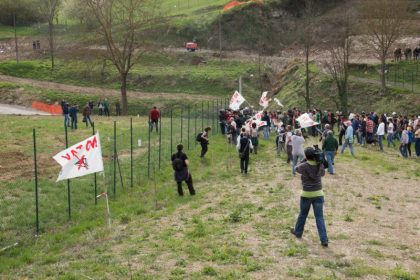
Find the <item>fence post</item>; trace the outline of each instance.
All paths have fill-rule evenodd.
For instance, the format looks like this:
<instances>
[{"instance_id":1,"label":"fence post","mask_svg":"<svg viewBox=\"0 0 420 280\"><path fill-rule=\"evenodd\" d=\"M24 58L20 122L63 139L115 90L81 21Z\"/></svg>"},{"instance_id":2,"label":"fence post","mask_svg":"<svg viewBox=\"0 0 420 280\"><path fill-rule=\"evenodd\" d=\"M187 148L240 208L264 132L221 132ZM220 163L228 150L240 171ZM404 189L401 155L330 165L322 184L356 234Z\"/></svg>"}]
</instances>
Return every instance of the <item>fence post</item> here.
<instances>
[{"instance_id":1,"label":"fence post","mask_svg":"<svg viewBox=\"0 0 420 280\"><path fill-rule=\"evenodd\" d=\"M133 131L132 118L130 118L130 175L130 185L132 189L133 187L133 153Z\"/></svg>"},{"instance_id":2,"label":"fence post","mask_svg":"<svg viewBox=\"0 0 420 280\"><path fill-rule=\"evenodd\" d=\"M70 184L70 179L67 179L67 184L68 202L68 214L70 220L71 218L71 201ZM65 130L65 138L66 150L68 147L68 133L67 126L68 125L64 124Z\"/></svg>"},{"instance_id":3,"label":"fence post","mask_svg":"<svg viewBox=\"0 0 420 280\"><path fill-rule=\"evenodd\" d=\"M411 76L411 80L412 88L412 92L414 92L414 74L412 71Z\"/></svg>"},{"instance_id":4,"label":"fence post","mask_svg":"<svg viewBox=\"0 0 420 280\"><path fill-rule=\"evenodd\" d=\"M402 74L403 86L402 86L404 89L405 85L405 71L404 68L402 72L404 73Z\"/></svg>"},{"instance_id":5,"label":"fence post","mask_svg":"<svg viewBox=\"0 0 420 280\"><path fill-rule=\"evenodd\" d=\"M195 115L194 126L194 138L196 137L197 133L197 114L198 116L197 104L194 104L194 108L195 112L194 117ZM194 141L194 145L197 145L197 141Z\"/></svg>"},{"instance_id":6,"label":"fence post","mask_svg":"<svg viewBox=\"0 0 420 280\"><path fill-rule=\"evenodd\" d=\"M150 116L149 114L149 120L148 137L148 171L147 175L148 173L148 178L150 178L150 167L151 151L151 129L152 127L150 125L151 121Z\"/></svg>"},{"instance_id":7,"label":"fence post","mask_svg":"<svg viewBox=\"0 0 420 280\"><path fill-rule=\"evenodd\" d=\"M205 130L204 129L204 103L202 100L201 108L202 106L201 112L201 116L202 124L201 131Z\"/></svg>"},{"instance_id":8,"label":"fence post","mask_svg":"<svg viewBox=\"0 0 420 280\"><path fill-rule=\"evenodd\" d=\"M215 123L215 102L213 99L212 104L212 134L213 136L216 132L215 129L216 131L215 125L214 127Z\"/></svg>"},{"instance_id":9,"label":"fence post","mask_svg":"<svg viewBox=\"0 0 420 280\"><path fill-rule=\"evenodd\" d=\"M114 198L116 195L116 173L117 153L116 136L116 121L114 121L114 138L113 161L113 167L114 165L113 172L113 190Z\"/></svg>"},{"instance_id":10,"label":"fence post","mask_svg":"<svg viewBox=\"0 0 420 280\"><path fill-rule=\"evenodd\" d=\"M207 127L209 127L210 123L210 101L208 101L207 104Z\"/></svg>"},{"instance_id":11,"label":"fence post","mask_svg":"<svg viewBox=\"0 0 420 280\"><path fill-rule=\"evenodd\" d=\"M95 205L97 205L97 175L95 171L94 176L94 193L95 201ZM92 135L95 135L95 126L93 122L92 125Z\"/></svg>"},{"instance_id":12,"label":"fence post","mask_svg":"<svg viewBox=\"0 0 420 280\"><path fill-rule=\"evenodd\" d=\"M183 143L183 107L181 107L181 117L180 115L181 123L180 134L181 138L180 143Z\"/></svg>"},{"instance_id":13,"label":"fence post","mask_svg":"<svg viewBox=\"0 0 420 280\"><path fill-rule=\"evenodd\" d=\"M170 113L170 152L172 156L173 150L173 113L172 108L171 106Z\"/></svg>"},{"instance_id":14,"label":"fence post","mask_svg":"<svg viewBox=\"0 0 420 280\"><path fill-rule=\"evenodd\" d=\"M190 105L188 105L188 113L187 128L187 148L189 151L190 147Z\"/></svg>"},{"instance_id":15,"label":"fence post","mask_svg":"<svg viewBox=\"0 0 420 280\"><path fill-rule=\"evenodd\" d=\"M35 195L36 219L36 234L39 234L39 216L38 197L38 188L37 161L36 139L36 131L34 127L33 132L33 143L34 161L34 165L35 185Z\"/></svg>"},{"instance_id":16,"label":"fence post","mask_svg":"<svg viewBox=\"0 0 420 280\"><path fill-rule=\"evenodd\" d=\"M161 142L162 136L162 114L160 114L159 117L159 148L158 163L158 167L160 171L161 168L161 146L162 146Z\"/></svg>"},{"instance_id":17,"label":"fence post","mask_svg":"<svg viewBox=\"0 0 420 280\"><path fill-rule=\"evenodd\" d=\"M219 107L219 99L216 99L216 113L215 111L216 117L216 133L220 132L219 131L219 127L220 125L218 123L218 117L220 108Z\"/></svg>"}]
</instances>

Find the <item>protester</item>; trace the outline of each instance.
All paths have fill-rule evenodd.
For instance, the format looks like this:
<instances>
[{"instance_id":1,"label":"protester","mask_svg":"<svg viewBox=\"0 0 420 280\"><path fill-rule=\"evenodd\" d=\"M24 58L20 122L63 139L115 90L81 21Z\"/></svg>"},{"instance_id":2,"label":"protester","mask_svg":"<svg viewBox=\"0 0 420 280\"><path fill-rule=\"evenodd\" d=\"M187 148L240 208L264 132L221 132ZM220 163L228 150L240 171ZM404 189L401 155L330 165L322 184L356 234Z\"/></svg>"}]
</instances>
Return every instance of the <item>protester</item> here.
<instances>
[{"instance_id":1,"label":"protester","mask_svg":"<svg viewBox=\"0 0 420 280\"><path fill-rule=\"evenodd\" d=\"M319 236L322 246L328 247L328 239L323 214L324 195L322 189L322 184L321 177L325 175L325 170L323 164L317 164L315 160L315 148L309 147L304 150L306 159L296 167L296 171L301 175L302 186L303 188L300 199L300 210L295 227L291 229L291 233L298 238L302 237L306 220L311 206L312 204Z\"/></svg>"},{"instance_id":2,"label":"protester","mask_svg":"<svg viewBox=\"0 0 420 280\"><path fill-rule=\"evenodd\" d=\"M219 117L219 123L222 136L223 135L227 134L226 133L226 124L227 126L226 119L226 114L225 110L219 110L219 114L218 119Z\"/></svg>"},{"instance_id":3,"label":"protester","mask_svg":"<svg viewBox=\"0 0 420 280\"><path fill-rule=\"evenodd\" d=\"M257 125L254 121L251 126L250 132L251 138L251 140L253 148L251 152L255 152L253 153L257 154L259 143L259 134L258 130Z\"/></svg>"},{"instance_id":4,"label":"protester","mask_svg":"<svg viewBox=\"0 0 420 280\"><path fill-rule=\"evenodd\" d=\"M277 124L276 133L276 150L278 157L280 154L281 150L286 151L285 148L285 128L282 122L281 121Z\"/></svg>"},{"instance_id":5,"label":"protester","mask_svg":"<svg viewBox=\"0 0 420 280\"><path fill-rule=\"evenodd\" d=\"M327 136L325 140L322 145L322 150L324 151L328 164L328 170L329 174L333 175L334 173L334 167L333 169L335 155L337 154L338 146L338 142L334 137L333 135L333 131L329 130L327 133Z\"/></svg>"},{"instance_id":6,"label":"protester","mask_svg":"<svg viewBox=\"0 0 420 280\"><path fill-rule=\"evenodd\" d=\"M99 115L102 116L104 112L104 108L102 100L99 100L98 105Z\"/></svg>"},{"instance_id":7,"label":"protester","mask_svg":"<svg viewBox=\"0 0 420 280\"><path fill-rule=\"evenodd\" d=\"M105 115L109 117L110 116L109 107L109 103L107 99L106 98L103 102L103 110Z\"/></svg>"},{"instance_id":8,"label":"protester","mask_svg":"<svg viewBox=\"0 0 420 280\"><path fill-rule=\"evenodd\" d=\"M413 128L410 126L407 127L408 141L407 146L408 156L410 157L412 156L411 149L411 143L413 143L415 141L414 138Z\"/></svg>"},{"instance_id":9,"label":"protester","mask_svg":"<svg viewBox=\"0 0 420 280\"><path fill-rule=\"evenodd\" d=\"M158 131L158 124L160 116L160 113L156 106L155 105L151 111L150 111L149 115L149 119L150 131L153 131L153 126L155 126L156 130L157 133Z\"/></svg>"},{"instance_id":10,"label":"protester","mask_svg":"<svg viewBox=\"0 0 420 280\"><path fill-rule=\"evenodd\" d=\"M61 105L62 111L64 118L64 126L70 127L70 123L69 110L69 103L68 103L64 100L62 100Z\"/></svg>"},{"instance_id":11,"label":"protester","mask_svg":"<svg viewBox=\"0 0 420 280\"><path fill-rule=\"evenodd\" d=\"M395 143L393 142L394 136L394 125L392 119L393 118L389 118L388 123L389 121L387 133L387 143L388 149L392 143L394 148L395 147Z\"/></svg>"},{"instance_id":12,"label":"protester","mask_svg":"<svg viewBox=\"0 0 420 280\"><path fill-rule=\"evenodd\" d=\"M211 129L210 127L206 127L202 133L201 136L201 142L200 140L201 148L201 153L200 157L203 159L208 150L209 138L209 132Z\"/></svg>"},{"instance_id":13,"label":"protester","mask_svg":"<svg viewBox=\"0 0 420 280\"><path fill-rule=\"evenodd\" d=\"M78 107L75 103L74 105L70 107L69 112L69 113L71 120L71 128L73 129L77 129L77 119Z\"/></svg>"},{"instance_id":14,"label":"protester","mask_svg":"<svg viewBox=\"0 0 420 280\"><path fill-rule=\"evenodd\" d=\"M346 147L349 146L350 151L352 156L354 156L353 143L353 128L350 121L347 121L346 126L347 124L347 127L345 133L345 141L343 145L341 150L341 154L343 154Z\"/></svg>"},{"instance_id":15,"label":"protester","mask_svg":"<svg viewBox=\"0 0 420 280\"><path fill-rule=\"evenodd\" d=\"M171 158L172 164L174 171L174 177L177 184L177 187L179 196L183 196L184 195L182 186L182 182L185 181L188 187L188 188L190 195L195 195L195 190L193 186L192 176L191 175L188 169L189 162L188 159L187 155L183 152L183 145L178 143L177 148L177 153L174 153Z\"/></svg>"},{"instance_id":16,"label":"protester","mask_svg":"<svg viewBox=\"0 0 420 280\"><path fill-rule=\"evenodd\" d=\"M407 128L403 128L403 130L401 136L400 148L399 148L401 155L405 158L409 157L408 156L407 151L407 147L409 140L409 138Z\"/></svg>"},{"instance_id":17,"label":"protester","mask_svg":"<svg viewBox=\"0 0 420 280\"><path fill-rule=\"evenodd\" d=\"M384 137L385 131L385 125L382 119L379 119L379 124L377 130L377 138L379 147L382 152L384 151L383 147L383 143L382 142Z\"/></svg>"},{"instance_id":18,"label":"protester","mask_svg":"<svg viewBox=\"0 0 420 280\"><path fill-rule=\"evenodd\" d=\"M303 145L305 141L303 137L302 138L302 133L300 129L296 129L295 131L295 135L292 136L292 141L291 139L292 145L292 173L295 177L296 173L296 170L295 170L297 163L304 159L305 155L304 152Z\"/></svg>"},{"instance_id":19,"label":"protester","mask_svg":"<svg viewBox=\"0 0 420 280\"><path fill-rule=\"evenodd\" d=\"M371 144L370 145L374 143L373 137L374 133L374 123L370 117L367 117L366 120L366 140L367 144Z\"/></svg>"},{"instance_id":20,"label":"protester","mask_svg":"<svg viewBox=\"0 0 420 280\"><path fill-rule=\"evenodd\" d=\"M115 110L116 116L120 116L121 115L121 111L120 102L118 101L116 102L115 103Z\"/></svg>"},{"instance_id":21,"label":"protester","mask_svg":"<svg viewBox=\"0 0 420 280\"><path fill-rule=\"evenodd\" d=\"M248 168L250 151L251 149L252 151L253 147L251 139L249 139L248 134L245 129L246 128L242 128L240 136L240 140L238 142L236 147L239 153L241 173L247 174L248 172Z\"/></svg>"},{"instance_id":22,"label":"protester","mask_svg":"<svg viewBox=\"0 0 420 280\"><path fill-rule=\"evenodd\" d=\"M292 159L292 138L293 134L292 132L292 128L289 124L286 128L286 141L287 159L287 163L291 163L290 162Z\"/></svg>"},{"instance_id":23,"label":"protester","mask_svg":"<svg viewBox=\"0 0 420 280\"><path fill-rule=\"evenodd\" d=\"M84 108L82 114L83 112L83 122L87 123L86 124L86 127L88 127L89 123L92 127L93 126L92 123L90 116L91 116L91 112L92 112L90 107L89 104L85 104L87 105Z\"/></svg>"},{"instance_id":24,"label":"protester","mask_svg":"<svg viewBox=\"0 0 420 280\"><path fill-rule=\"evenodd\" d=\"M265 121L266 123L267 124L263 126L263 135L265 140L269 139L270 133L270 128L271 124L270 119L268 115L267 111L264 111L264 114L262 118L261 117L261 121Z\"/></svg>"},{"instance_id":25,"label":"protester","mask_svg":"<svg viewBox=\"0 0 420 280\"><path fill-rule=\"evenodd\" d=\"M420 156L420 121L418 121L416 125L415 136L415 149L417 158L419 158ZM418 119L420 120L420 116Z\"/></svg>"}]
</instances>

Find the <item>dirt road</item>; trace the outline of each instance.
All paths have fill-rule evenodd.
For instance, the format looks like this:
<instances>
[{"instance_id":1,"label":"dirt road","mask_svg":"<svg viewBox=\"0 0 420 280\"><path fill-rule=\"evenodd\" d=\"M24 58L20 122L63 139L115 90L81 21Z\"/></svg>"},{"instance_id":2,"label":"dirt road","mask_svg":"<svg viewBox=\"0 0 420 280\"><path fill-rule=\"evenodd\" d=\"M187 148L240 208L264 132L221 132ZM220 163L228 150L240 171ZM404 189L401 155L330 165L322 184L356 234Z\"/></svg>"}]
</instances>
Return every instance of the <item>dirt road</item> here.
<instances>
[{"instance_id":1,"label":"dirt road","mask_svg":"<svg viewBox=\"0 0 420 280\"><path fill-rule=\"evenodd\" d=\"M0 104L0 115L49 115L51 114L47 113L30 108L29 108L22 106L12 105L4 104Z\"/></svg>"}]
</instances>

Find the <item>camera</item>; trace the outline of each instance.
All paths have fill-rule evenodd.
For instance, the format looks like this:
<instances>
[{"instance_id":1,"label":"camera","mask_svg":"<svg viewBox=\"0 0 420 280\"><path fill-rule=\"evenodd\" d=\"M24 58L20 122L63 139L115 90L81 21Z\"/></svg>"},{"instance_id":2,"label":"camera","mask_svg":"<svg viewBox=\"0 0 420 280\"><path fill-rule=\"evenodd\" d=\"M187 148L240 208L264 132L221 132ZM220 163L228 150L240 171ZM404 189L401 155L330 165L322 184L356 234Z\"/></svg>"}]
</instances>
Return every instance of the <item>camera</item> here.
<instances>
[{"instance_id":1,"label":"camera","mask_svg":"<svg viewBox=\"0 0 420 280\"><path fill-rule=\"evenodd\" d=\"M325 162L325 157L324 152L320 149L319 149L318 145L313 145L315 151L314 154L314 158L317 164L321 164Z\"/></svg>"}]
</instances>

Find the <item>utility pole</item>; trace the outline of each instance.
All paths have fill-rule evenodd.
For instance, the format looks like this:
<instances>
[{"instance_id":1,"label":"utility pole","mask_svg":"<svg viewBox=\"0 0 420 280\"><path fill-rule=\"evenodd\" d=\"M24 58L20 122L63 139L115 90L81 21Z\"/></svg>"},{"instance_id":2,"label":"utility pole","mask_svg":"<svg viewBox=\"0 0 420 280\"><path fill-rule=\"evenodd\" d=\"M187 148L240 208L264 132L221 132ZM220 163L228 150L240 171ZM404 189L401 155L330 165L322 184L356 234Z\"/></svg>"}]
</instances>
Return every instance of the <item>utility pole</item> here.
<instances>
[{"instance_id":1,"label":"utility pole","mask_svg":"<svg viewBox=\"0 0 420 280\"><path fill-rule=\"evenodd\" d=\"M221 26L221 18L222 16L220 11L219 14L219 59L221 63L222 57L222 41Z\"/></svg>"},{"instance_id":2,"label":"utility pole","mask_svg":"<svg viewBox=\"0 0 420 280\"><path fill-rule=\"evenodd\" d=\"M239 92L242 96L242 76L240 76L239 79Z\"/></svg>"},{"instance_id":3,"label":"utility pole","mask_svg":"<svg viewBox=\"0 0 420 280\"><path fill-rule=\"evenodd\" d=\"M16 61L17 65L19 63L19 59L18 44L17 38L16 21L16 14L17 13L13 12L13 23L14 29L15 45Z\"/></svg>"}]
</instances>

